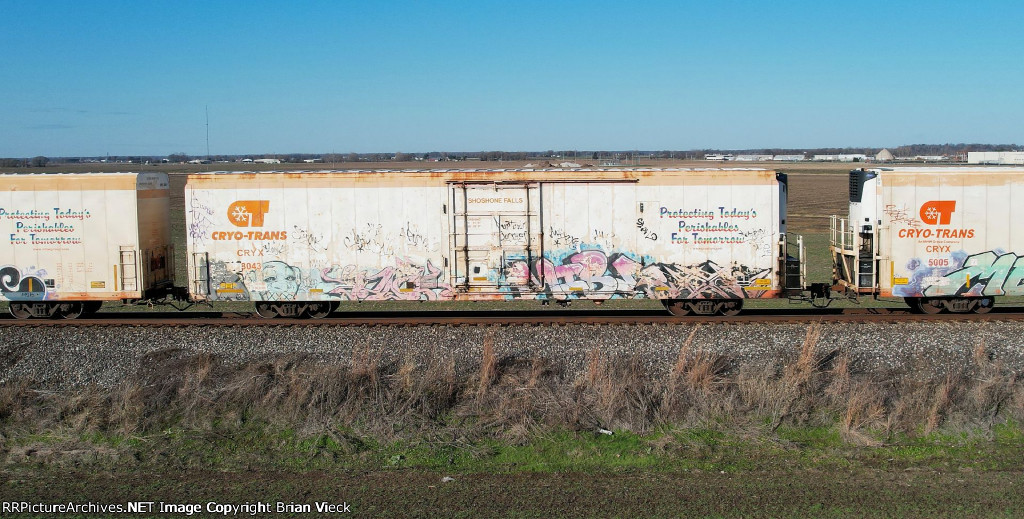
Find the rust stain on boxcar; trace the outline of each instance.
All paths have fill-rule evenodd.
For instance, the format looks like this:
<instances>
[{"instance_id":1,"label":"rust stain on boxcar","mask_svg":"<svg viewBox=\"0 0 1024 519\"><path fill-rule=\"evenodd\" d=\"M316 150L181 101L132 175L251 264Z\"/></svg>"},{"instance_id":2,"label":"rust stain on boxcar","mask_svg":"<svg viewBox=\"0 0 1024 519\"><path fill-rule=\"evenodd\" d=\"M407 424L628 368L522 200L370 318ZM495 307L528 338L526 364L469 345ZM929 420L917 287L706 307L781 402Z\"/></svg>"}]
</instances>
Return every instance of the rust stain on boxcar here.
<instances>
[{"instance_id":1,"label":"rust stain on boxcar","mask_svg":"<svg viewBox=\"0 0 1024 519\"><path fill-rule=\"evenodd\" d=\"M279 182L304 184L308 186L324 185L356 188L364 186L419 187L439 186L448 183L557 183L564 182L611 181L634 182L646 185L671 185L688 184L711 185L733 185L775 183L776 170L762 169L723 169L705 168L683 169L555 169L513 170L353 170L294 172L241 172L197 173L188 175L188 183L193 186L221 186L238 182L268 184Z\"/></svg>"},{"instance_id":2,"label":"rust stain on boxcar","mask_svg":"<svg viewBox=\"0 0 1024 519\"><path fill-rule=\"evenodd\" d=\"M920 187L937 186L1002 186L1024 182L1024 175L1019 168L1015 170L1000 168L983 169L951 168L944 169L928 168L889 169L881 171L883 185L894 186L916 186Z\"/></svg>"},{"instance_id":3,"label":"rust stain on boxcar","mask_svg":"<svg viewBox=\"0 0 1024 519\"><path fill-rule=\"evenodd\" d=\"M73 174L9 174L1 175L4 190L11 191L59 191L63 190L78 191L117 190L136 190L137 173L75 173ZM157 190L167 192L166 188Z\"/></svg>"}]
</instances>

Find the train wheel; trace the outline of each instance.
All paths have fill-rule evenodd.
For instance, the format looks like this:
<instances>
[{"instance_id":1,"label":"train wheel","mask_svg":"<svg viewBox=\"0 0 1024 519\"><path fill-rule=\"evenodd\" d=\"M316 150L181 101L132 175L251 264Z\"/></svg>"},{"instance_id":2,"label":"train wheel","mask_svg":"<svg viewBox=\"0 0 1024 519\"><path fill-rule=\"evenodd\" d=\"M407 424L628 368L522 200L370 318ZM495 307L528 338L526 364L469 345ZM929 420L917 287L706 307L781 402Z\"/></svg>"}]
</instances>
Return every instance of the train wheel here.
<instances>
[{"instance_id":1,"label":"train wheel","mask_svg":"<svg viewBox=\"0 0 1024 519\"><path fill-rule=\"evenodd\" d=\"M278 313L273 304L266 302L259 302L255 304L256 313L261 317L269 319L277 317Z\"/></svg>"},{"instance_id":2,"label":"train wheel","mask_svg":"<svg viewBox=\"0 0 1024 519\"><path fill-rule=\"evenodd\" d=\"M973 312L980 314L984 314L990 312L994 306L994 298L986 298L988 297L978 299L978 304L974 307Z\"/></svg>"},{"instance_id":3,"label":"train wheel","mask_svg":"<svg viewBox=\"0 0 1024 519\"><path fill-rule=\"evenodd\" d=\"M17 319L27 319L31 317L31 313L26 305L21 303L15 303L11 302L9 309L10 314Z\"/></svg>"},{"instance_id":4,"label":"train wheel","mask_svg":"<svg viewBox=\"0 0 1024 519\"><path fill-rule=\"evenodd\" d=\"M917 298L914 303L915 303L914 308L920 312L926 314L937 314L943 311L944 307L940 300L924 298Z\"/></svg>"},{"instance_id":5,"label":"train wheel","mask_svg":"<svg viewBox=\"0 0 1024 519\"><path fill-rule=\"evenodd\" d=\"M321 319L330 314L332 310L332 306L330 302L319 302L317 303L311 303L307 306L306 313L307 316L314 319Z\"/></svg>"},{"instance_id":6,"label":"train wheel","mask_svg":"<svg viewBox=\"0 0 1024 519\"><path fill-rule=\"evenodd\" d=\"M61 303L53 316L59 316L65 319L75 319L81 316L84 311L84 305L81 303Z\"/></svg>"},{"instance_id":7,"label":"train wheel","mask_svg":"<svg viewBox=\"0 0 1024 519\"><path fill-rule=\"evenodd\" d=\"M671 301L664 301L663 304L665 308L671 315L676 316L685 316L690 314L690 310L688 306L684 301L678 300Z\"/></svg>"},{"instance_id":8,"label":"train wheel","mask_svg":"<svg viewBox=\"0 0 1024 519\"><path fill-rule=\"evenodd\" d=\"M732 300L725 303L723 307L721 308L720 313L725 316L736 316L741 312L743 304L743 300Z\"/></svg>"}]
</instances>

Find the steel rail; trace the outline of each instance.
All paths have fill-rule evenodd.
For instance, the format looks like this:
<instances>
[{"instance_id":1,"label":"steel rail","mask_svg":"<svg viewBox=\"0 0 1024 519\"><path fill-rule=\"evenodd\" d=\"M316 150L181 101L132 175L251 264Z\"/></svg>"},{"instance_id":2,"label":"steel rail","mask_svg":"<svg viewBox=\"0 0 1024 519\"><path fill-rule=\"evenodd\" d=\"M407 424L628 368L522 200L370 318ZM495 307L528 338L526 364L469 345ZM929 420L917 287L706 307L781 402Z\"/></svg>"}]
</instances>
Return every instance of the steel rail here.
<instances>
[{"instance_id":1,"label":"steel rail","mask_svg":"<svg viewBox=\"0 0 1024 519\"><path fill-rule=\"evenodd\" d=\"M734 317L712 316L673 316L658 312L636 311L558 311L536 312L484 311L372 312L334 313L322 319L261 318L252 313L204 312L172 313L168 312L113 312L99 313L74 319L18 319L0 316L0 327L99 326L298 326L310 327L331 326L501 326L524 325L547 326L586 325L671 325L705 323L725 324L835 323L946 322L1024 321L1024 308L997 308L986 314L916 314L904 309L877 308L873 309L858 308L826 311L814 310L751 310Z\"/></svg>"}]
</instances>

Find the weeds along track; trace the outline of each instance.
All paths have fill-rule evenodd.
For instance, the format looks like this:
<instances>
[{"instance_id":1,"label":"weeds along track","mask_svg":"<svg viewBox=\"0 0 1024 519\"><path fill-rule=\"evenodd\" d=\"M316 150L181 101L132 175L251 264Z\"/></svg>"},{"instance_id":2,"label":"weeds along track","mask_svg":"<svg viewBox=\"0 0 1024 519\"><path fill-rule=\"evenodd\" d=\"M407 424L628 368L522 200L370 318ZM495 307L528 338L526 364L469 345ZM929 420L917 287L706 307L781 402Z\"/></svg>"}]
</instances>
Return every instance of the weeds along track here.
<instances>
[{"instance_id":1,"label":"weeds along track","mask_svg":"<svg viewBox=\"0 0 1024 519\"><path fill-rule=\"evenodd\" d=\"M547 430L625 430L645 434L666 426L722 426L773 431L782 425L837 426L847 440L871 445L890 432L921 434L940 428L986 430L995 424L1024 421L1024 365L1020 345L1024 324L979 322L955 327L946 323L891 324L677 325L537 327L511 326L400 328L43 328L25 329L8 327L1 330L0 420L7 435L29 435L42 431L63 431L69 437L94 432L142 437L175 428L206 431L238 431L254 423L288 428L300 435L330 435L333 441L355 449L368 440L379 442L408 437L469 438L499 437L517 441ZM0 450L10 459L32 455L14 443Z\"/></svg>"},{"instance_id":2,"label":"weeds along track","mask_svg":"<svg viewBox=\"0 0 1024 519\"><path fill-rule=\"evenodd\" d=\"M1002 315L994 313L984 317L972 316L956 320L928 318L911 320L894 319L816 320L801 322L774 322L714 319L709 322L683 319L653 321L539 322L501 323L486 319L474 323L441 321L435 323L337 326L321 321L257 321L257 327L244 320L226 320L215 325L203 323L168 324L163 321L142 325L132 320L101 324L82 321L69 326L0 326L0 383L24 379L43 387L68 388L95 385L110 387L166 359L209 354L228 366L239 366L295 354L314 363L349 365L357 355L370 355L381 365L393 366L408 362L425 365L440 361L452 363L457 373L474 370L487 343L503 363L542 359L572 378L584 371L591 352L641 365L651 376L663 376L677 362L683 345L727 358L730 371L748 365L792 362L812 329L818 348L846 356L854 370L861 372L917 371L941 376L969 362L978 346L1015 372L1024 370L1024 320L998 318Z\"/></svg>"}]
</instances>

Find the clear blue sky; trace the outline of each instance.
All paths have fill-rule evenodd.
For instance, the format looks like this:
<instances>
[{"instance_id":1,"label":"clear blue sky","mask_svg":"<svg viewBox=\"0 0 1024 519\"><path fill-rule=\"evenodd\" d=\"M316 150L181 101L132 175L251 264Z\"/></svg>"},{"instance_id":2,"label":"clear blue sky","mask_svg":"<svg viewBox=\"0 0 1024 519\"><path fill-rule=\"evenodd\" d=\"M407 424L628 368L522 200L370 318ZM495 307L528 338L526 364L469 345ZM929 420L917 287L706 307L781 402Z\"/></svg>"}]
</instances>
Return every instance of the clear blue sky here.
<instances>
[{"instance_id":1,"label":"clear blue sky","mask_svg":"<svg viewBox=\"0 0 1024 519\"><path fill-rule=\"evenodd\" d=\"M122 155L206 154L205 107L209 106L210 150L212 154L581 149L660 149L867 146L955 142L1024 143L1024 4L1014 1L821 2L656 1L504 2L499 1L145 2L0 0L0 157Z\"/></svg>"}]
</instances>

